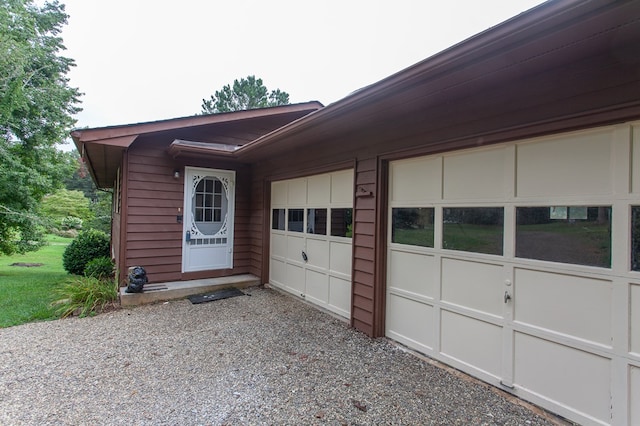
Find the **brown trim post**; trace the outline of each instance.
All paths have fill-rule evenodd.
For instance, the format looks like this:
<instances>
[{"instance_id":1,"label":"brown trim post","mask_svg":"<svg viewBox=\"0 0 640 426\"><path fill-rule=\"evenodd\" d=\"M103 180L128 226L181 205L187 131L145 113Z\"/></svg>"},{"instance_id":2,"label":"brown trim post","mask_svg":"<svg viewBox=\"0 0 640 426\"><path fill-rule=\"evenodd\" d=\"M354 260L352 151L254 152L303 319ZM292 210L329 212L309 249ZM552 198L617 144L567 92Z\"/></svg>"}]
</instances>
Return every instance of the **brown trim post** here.
<instances>
[{"instance_id":1,"label":"brown trim post","mask_svg":"<svg viewBox=\"0 0 640 426\"><path fill-rule=\"evenodd\" d=\"M376 226L375 269L374 292L374 314L373 331L374 337L381 337L385 335L386 305L386 286L387 248L388 200L388 162L378 158L377 163L376 188L377 192L376 199Z\"/></svg>"},{"instance_id":2,"label":"brown trim post","mask_svg":"<svg viewBox=\"0 0 640 426\"><path fill-rule=\"evenodd\" d=\"M263 284L269 282L270 264L270 257L271 213L271 180L267 179L263 179L263 225L262 248L262 260L261 275L260 279Z\"/></svg>"},{"instance_id":3,"label":"brown trim post","mask_svg":"<svg viewBox=\"0 0 640 426\"><path fill-rule=\"evenodd\" d=\"M119 285L126 284L123 280L126 280L128 268L127 266L128 260L126 256L127 252L126 248L128 243L127 236L128 210L128 162L129 158L128 154L128 150L124 150L122 157L121 165L120 192L120 235L119 248L120 252L119 259Z\"/></svg>"}]
</instances>

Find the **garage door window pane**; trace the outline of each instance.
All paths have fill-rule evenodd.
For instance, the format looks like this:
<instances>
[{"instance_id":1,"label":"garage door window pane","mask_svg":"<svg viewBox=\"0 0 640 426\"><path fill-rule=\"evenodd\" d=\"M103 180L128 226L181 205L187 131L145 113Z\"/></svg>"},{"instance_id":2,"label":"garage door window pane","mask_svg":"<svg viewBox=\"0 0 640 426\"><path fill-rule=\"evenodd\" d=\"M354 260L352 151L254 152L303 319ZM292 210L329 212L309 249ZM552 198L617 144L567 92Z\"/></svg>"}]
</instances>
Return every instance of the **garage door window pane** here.
<instances>
[{"instance_id":1,"label":"garage door window pane","mask_svg":"<svg viewBox=\"0 0 640 426\"><path fill-rule=\"evenodd\" d=\"M316 209L312 208L307 210L307 233L312 234L322 235L326 235L327 231L327 209Z\"/></svg>"},{"instance_id":2,"label":"garage door window pane","mask_svg":"<svg viewBox=\"0 0 640 426\"><path fill-rule=\"evenodd\" d=\"M516 212L516 257L548 261L611 268L611 206L548 206L546 207L517 207Z\"/></svg>"},{"instance_id":3,"label":"garage door window pane","mask_svg":"<svg viewBox=\"0 0 640 426\"><path fill-rule=\"evenodd\" d=\"M273 209L272 214L272 229L275 230L285 230L286 223L285 222L285 209Z\"/></svg>"},{"instance_id":4,"label":"garage door window pane","mask_svg":"<svg viewBox=\"0 0 640 426\"><path fill-rule=\"evenodd\" d=\"M500 207L482 207L478 208L443 208L443 248L447 249L498 255L503 255L503 229L504 209Z\"/></svg>"},{"instance_id":5,"label":"garage door window pane","mask_svg":"<svg viewBox=\"0 0 640 426\"><path fill-rule=\"evenodd\" d=\"M352 208L337 208L335 209L331 209L331 235L339 237L345 237L352 238Z\"/></svg>"},{"instance_id":6,"label":"garage door window pane","mask_svg":"<svg viewBox=\"0 0 640 426\"><path fill-rule=\"evenodd\" d=\"M304 226L304 209L288 209L288 230L295 232L303 232Z\"/></svg>"},{"instance_id":7,"label":"garage door window pane","mask_svg":"<svg viewBox=\"0 0 640 426\"><path fill-rule=\"evenodd\" d=\"M392 242L395 243L419 246L428 247L434 247L434 208L392 208Z\"/></svg>"}]
</instances>

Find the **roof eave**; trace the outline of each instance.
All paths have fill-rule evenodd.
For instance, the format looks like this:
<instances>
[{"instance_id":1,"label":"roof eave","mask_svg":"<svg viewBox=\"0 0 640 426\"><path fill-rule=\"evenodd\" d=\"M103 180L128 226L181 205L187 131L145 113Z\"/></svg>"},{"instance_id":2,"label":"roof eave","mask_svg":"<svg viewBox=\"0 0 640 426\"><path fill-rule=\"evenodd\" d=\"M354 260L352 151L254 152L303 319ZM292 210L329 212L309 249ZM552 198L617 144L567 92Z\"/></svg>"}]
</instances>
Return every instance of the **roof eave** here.
<instances>
[{"instance_id":1,"label":"roof eave","mask_svg":"<svg viewBox=\"0 0 640 426\"><path fill-rule=\"evenodd\" d=\"M117 140L118 138L135 135L202 126L214 124L239 121L256 118L260 118L298 112L312 112L322 108L322 104L316 100L310 102L285 105L274 107L247 110L225 113L183 117L157 121L87 129L77 129L71 132L74 141L104 143L99 141Z\"/></svg>"}]
</instances>

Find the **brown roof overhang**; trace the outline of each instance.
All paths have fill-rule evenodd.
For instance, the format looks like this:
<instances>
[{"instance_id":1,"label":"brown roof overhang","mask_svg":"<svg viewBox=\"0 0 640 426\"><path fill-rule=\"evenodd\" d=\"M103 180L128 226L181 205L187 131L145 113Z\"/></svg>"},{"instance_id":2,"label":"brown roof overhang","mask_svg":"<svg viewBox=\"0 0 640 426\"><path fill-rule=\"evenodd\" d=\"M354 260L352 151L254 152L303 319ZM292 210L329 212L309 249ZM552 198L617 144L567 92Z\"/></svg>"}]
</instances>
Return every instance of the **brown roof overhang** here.
<instances>
[{"instance_id":1,"label":"brown roof overhang","mask_svg":"<svg viewBox=\"0 0 640 426\"><path fill-rule=\"evenodd\" d=\"M451 142L457 139L490 141L493 133L506 134L504 129L510 129L513 137L532 134L538 125L541 132L573 124L576 128L597 125L591 118L596 111L603 119L616 120L640 117L640 1L589 0L549 1L374 84L357 91L341 100L274 131L241 148L233 154L245 162L253 162L265 157L340 137L367 135L373 144L376 138L392 141L412 133L426 143L430 140ZM595 103L584 102L586 91L601 89L602 93ZM472 123L465 128L466 134L456 133L462 119ZM492 104L491 91L500 92L502 97ZM609 84L598 80L606 75L614 76ZM470 113L456 121L451 117L457 114L464 115L466 110Z\"/></svg>"},{"instance_id":2,"label":"brown roof overhang","mask_svg":"<svg viewBox=\"0 0 640 426\"><path fill-rule=\"evenodd\" d=\"M309 102L274 107L224 113L186 117L150 122L89 129L75 129L71 134L73 141L85 161L92 176L98 187L103 188L108 188L112 186L122 159L123 152L131 146L139 136L167 132L178 135L182 132L191 132L199 130L204 133L217 126L246 123L268 119L289 122L324 107L320 102L313 101Z\"/></svg>"}]
</instances>

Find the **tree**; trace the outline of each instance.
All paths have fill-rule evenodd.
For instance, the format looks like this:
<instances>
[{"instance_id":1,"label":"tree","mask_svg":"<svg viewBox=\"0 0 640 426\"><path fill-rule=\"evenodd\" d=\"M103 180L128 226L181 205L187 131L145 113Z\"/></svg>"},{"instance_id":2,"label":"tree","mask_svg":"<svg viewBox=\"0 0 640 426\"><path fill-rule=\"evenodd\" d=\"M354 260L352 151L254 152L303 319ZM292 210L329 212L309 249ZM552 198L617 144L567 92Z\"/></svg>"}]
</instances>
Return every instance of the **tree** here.
<instances>
[{"instance_id":1,"label":"tree","mask_svg":"<svg viewBox=\"0 0 640 426\"><path fill-rule=\"evenodd\" d=\"M44 197L40 205L40 212L48 219L52 222L50 226L60 229L64 227L66 219L70 217L76 218L80 220L79 225L85 224L94 219L95 215L91 208L91 201L81 191L75 190L68 190L63 188L55 192Z\"/></svg>"},{"instance_id":2,"label":"tree","mask_svg":"<svg viewBox=\"0 0 640 426\"><path fill-rule=\"evenodd\" d=\"M267 88L263 84L262 79L256 79L255 76L248 76L246 79L234 80L233 87L226 85L219 91L212 95L209 100L203 99L201 107L201 114L220 113L270 107L289 104L289 94L278 89L274 90L269 93Z\"/></svg>"},{"instance_id":3,"label":"tree","mask_svg":"<svg viewBox=\"0 0 640 426\"><path fill-rule=\"evenodd\" d=\"M33 0L2 0L0 11L0 255L36 249L42 241L37 205L44 196L60 186L64 177L69 174L70 165L56 146L65 139L75 122L73 115L80 110L78 106L80 93L77 89L69 87L66 75L74 64L72 60L59 54L64 48L59 34L68 17L63 6L56 0L38 7Z\"/></svg>"},{"instance_id":4,"label":"tree","mask_svg":"<svg viewBox=\"0 0 640 426\"><path fill-rule=\"evenodd\" d=\"M71 153L67 153L70 157L69 161L73 162L76 166L74 173L65 179L64 185L67 190L74 191L82 191L84 195L90 202L90 208L93 214L90 220L83 223L83 229L96 229L109 234L111 229L112 207L112 192L98 189L91 178L86 165L75 151Z\"/></svg>"}]
</instances>

